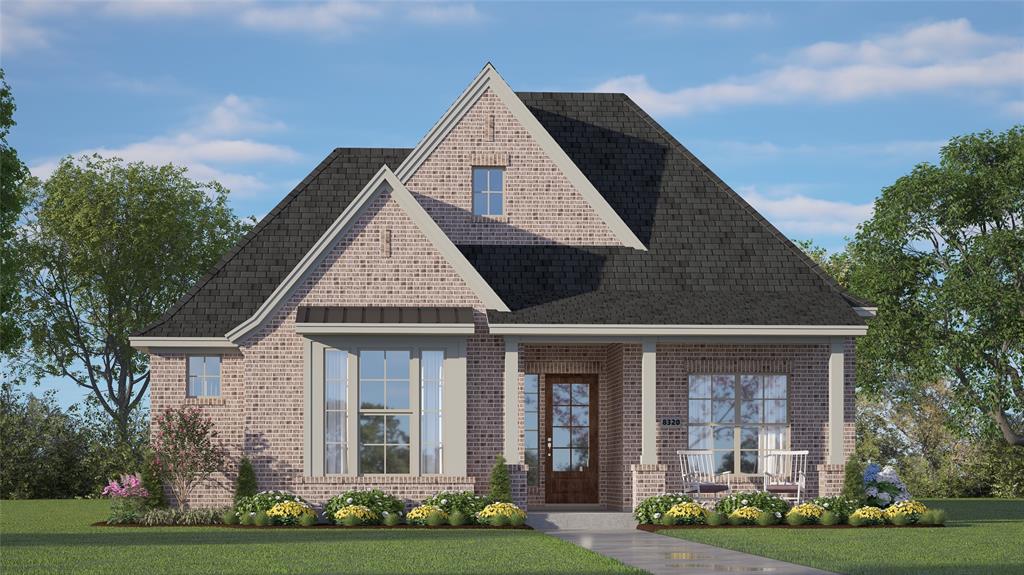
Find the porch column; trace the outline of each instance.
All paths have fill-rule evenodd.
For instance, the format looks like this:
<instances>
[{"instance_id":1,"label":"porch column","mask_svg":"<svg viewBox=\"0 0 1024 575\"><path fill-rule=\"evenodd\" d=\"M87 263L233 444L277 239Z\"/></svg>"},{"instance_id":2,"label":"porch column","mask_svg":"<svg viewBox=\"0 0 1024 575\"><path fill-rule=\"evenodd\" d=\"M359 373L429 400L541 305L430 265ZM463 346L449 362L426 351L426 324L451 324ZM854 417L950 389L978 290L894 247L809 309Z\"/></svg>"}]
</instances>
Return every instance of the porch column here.
<instances>
[{"instance_id":1,"label":"porch column","mask_svg":"<svg viewBox=\"0 0 1024 575\"><path fill-rule=\"evenodd\" d=\"M641 384L641 422L642 436L640 465L652 465L658 463L656 435L657 431L656 408L656 339L645 339L642 343Z\"/></svg>"},{"instance_id":2,"label":"porch column","mask_svg":"<svg viewBox=\"0 0 1024 575\"><path fill-rule=\"evenodd\" d=\"M505 349L503 417L504 428L503 433L504 441L503 454L506 461L509 465L521 463L518 449L519 427L519 403L518 384L519 342L518 338L505 336Z\"/></svg>"},{"instance_id":3,"label":"porch column","mask_svg":"<svg viewBox=\"0 0 1024 575\"><path fill-rule=\"evenodd\" d=\"M830 343L828 401L828 452L827 463L833 465L841 465L845 463L844 446L844 417L845 339L840 337L832 337Z\"/></svg>"}]
</instances>

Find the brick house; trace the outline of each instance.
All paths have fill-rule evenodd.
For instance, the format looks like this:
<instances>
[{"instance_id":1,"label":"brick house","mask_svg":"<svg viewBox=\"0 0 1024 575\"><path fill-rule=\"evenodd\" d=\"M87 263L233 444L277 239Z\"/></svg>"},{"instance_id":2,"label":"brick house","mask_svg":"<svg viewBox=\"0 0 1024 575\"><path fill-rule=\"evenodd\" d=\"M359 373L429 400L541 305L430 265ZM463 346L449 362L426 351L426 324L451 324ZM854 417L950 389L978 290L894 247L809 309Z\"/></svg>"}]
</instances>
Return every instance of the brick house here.
<instances>
[{"instance_id":1,"label":"brick house","mask_svg":"<svg viewBox=\"0 0 1024 575\"><path fill-rule=\"evenodd\" d=\"M131 341L150 356L152 411L194 404L211 415L236 458L246 453L254 462L260 489L288 489L318 504L347 489L378 487L414 502L443 489L487 491L490 469L499 453L509 462L515 498L523 505L574 503L629 510L639 498L680 487L677 449L713 449L720 469L734 472L741 482L757 473L759 445L809 449L809 495L835 493L854 440L854 338L864 334L871 308L848 294L631 100L622 94L514 92L488 64L414 149L335 149L174 307ZM233 470L196 493L195 505L228 504Z\"/></svg>"}]
</instances>

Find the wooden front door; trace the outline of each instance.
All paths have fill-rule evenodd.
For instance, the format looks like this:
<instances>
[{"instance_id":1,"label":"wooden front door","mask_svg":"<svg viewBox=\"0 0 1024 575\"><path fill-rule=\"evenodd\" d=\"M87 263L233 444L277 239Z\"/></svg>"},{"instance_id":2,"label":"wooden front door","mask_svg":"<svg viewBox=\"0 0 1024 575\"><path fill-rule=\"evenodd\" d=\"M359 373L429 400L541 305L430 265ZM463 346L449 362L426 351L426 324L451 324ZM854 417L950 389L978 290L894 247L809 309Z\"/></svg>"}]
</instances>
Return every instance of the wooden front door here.
<instances>
[{"instance_id":1,"label":"wooden front door","mask_svg":"<svg viewBox=\"0 0 1024 575\"><path fill-rule=\"evenodd\" d=\"M597 375L547 375L545 388L546 408L546 456L545 503L599 503L598 380Z\"/></svg>"}]
</instances>

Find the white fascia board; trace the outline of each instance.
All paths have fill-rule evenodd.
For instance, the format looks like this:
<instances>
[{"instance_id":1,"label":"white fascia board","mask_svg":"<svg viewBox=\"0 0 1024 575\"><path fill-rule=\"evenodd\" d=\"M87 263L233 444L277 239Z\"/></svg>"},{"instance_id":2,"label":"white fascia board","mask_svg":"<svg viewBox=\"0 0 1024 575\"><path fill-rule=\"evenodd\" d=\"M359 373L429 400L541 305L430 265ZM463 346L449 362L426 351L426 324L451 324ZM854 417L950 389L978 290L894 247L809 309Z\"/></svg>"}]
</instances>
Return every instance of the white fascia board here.
<instances>
[{"instance_id":1,"label":"white fascia board","mask_svg":"<svg viewBox=\"0 0 1024 575\"><path fill-rule=\"evenodd\" d=\"M488 88L492 90L548 156L586 200L619 240L626 246L646 251L645 246L552 137L489 62L397 169L395 173L403 183L408 181Z\"/></svg>"},{"instance_id":2,"label":"white fascia board","mask_svg":"<svg viewBox=\"0 0 1024 575\"><path fill-rule=\"evenodd\" d=\"M226 334L227 339L235 343L260 325L292 292L324 258L336 239L355 221L374 196L386 189L390 190L393 197L438 250L463 278L488 309L503 311L510 310L466 258L450 240L388 167L384 165L380 169L298 263L271 295L250 318Z\"/></svg>"},{"instance_id":3,"label":"white fascia board","mask_svg":"<svg viewBox=\"0 0 1024 575\"><path fill-rule=\"evenodd\" d=\"M877 314L877 307L854 307L853 309L858 316L866 318L874 318Z\"/></svg>"},{"instance_id":4,"label":"white fascia board","mask_svg":"<svg viewBox=\"0 0 1024 575\"><path fill-rule=\"evenodd\" d=\"M596 324L490 324L490 333L497 335L596 336L760 336L857 336L866 335L867 326L761 325L640 325L612 324L608 325Z\"/></svg>"},{"instance_id":5,"label":"white fascia board","mask_svg":"<svg viewBox=\"0 0 1024 575\"><path fill-rule=\"evenodd\" d=\"M129 337L129 344L134 348L147 353L154 349L195 349L226 350L237 350L239 347L224 337L142 337Z\"/></svg>"},{"instance_id":6,"label":"white fascia board","mask_svg":"<svg viewBox=\"0 0 1024 575\"><path fill-rule=\"evenodd\" d=\"M474 324L420 324L398 323L297 323L294 330L299 334L320 335L373 334L382 335L469 335L474 334Z\"/></svg>"}]
</instances>

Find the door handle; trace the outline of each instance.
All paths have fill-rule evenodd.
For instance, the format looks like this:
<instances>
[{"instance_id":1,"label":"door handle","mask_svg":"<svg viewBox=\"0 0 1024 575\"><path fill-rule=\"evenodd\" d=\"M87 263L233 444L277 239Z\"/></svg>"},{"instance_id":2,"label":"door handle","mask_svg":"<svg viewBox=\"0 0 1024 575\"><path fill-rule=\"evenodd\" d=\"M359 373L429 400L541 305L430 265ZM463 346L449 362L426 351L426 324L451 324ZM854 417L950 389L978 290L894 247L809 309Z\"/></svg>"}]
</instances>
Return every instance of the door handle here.
<instances>
[{"instance_id":1,"label":"door handle","mask_svg":"<svg viewBox=\"0 0 1024 575\"><path fill-rule=\"evenodd\" d=\"M549 459L552 457L552 439L549 435L546 439L547 455Z\"/></svg>"}]
</instances>

